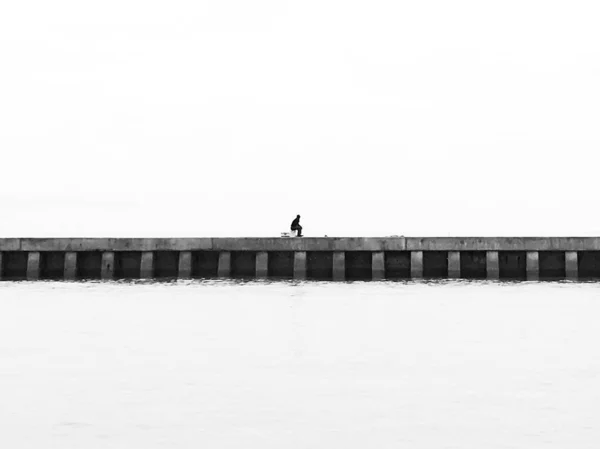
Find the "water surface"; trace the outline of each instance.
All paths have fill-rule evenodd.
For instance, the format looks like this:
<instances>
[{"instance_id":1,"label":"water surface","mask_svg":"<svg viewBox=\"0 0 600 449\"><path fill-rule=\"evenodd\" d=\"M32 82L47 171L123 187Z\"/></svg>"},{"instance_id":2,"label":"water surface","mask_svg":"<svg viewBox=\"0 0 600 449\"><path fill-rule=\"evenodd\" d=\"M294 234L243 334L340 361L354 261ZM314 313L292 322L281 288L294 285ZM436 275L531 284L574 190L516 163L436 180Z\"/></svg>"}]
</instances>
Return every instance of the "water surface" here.
<instances>
[{"instance_id":1,"label":"water surface","mask_svg":"<svg viewBox=\"0 0 600 449\"><path fill-rule=\"evenodd\" d=\"M3 447L20 448L56 447L65 448L370 448L595 448L600 440L600 350L600 285L568 283L497 283L479 282L405 283L251 282L215 281L163 283L0 283L0 442Z\"/></svg>"}]
</instances>

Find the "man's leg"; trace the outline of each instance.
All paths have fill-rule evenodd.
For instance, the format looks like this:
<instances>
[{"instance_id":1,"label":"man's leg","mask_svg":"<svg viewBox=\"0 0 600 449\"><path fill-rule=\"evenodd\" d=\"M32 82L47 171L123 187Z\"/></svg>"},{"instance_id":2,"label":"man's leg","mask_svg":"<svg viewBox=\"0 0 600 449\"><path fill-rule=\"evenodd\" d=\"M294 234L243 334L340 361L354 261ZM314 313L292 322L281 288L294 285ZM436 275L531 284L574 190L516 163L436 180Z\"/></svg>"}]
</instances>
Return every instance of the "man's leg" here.
<instances>
[{"instance_id":1,"label":"man's leg","mask_svg":"<svg viewBox=\"0 0 600 449\"><path fill-rule=\"evenodd\" d=\"M302 228L299 224L297 228L298 231L297 236L300 237L302 236Z\"/></svg>"}]
</instances>

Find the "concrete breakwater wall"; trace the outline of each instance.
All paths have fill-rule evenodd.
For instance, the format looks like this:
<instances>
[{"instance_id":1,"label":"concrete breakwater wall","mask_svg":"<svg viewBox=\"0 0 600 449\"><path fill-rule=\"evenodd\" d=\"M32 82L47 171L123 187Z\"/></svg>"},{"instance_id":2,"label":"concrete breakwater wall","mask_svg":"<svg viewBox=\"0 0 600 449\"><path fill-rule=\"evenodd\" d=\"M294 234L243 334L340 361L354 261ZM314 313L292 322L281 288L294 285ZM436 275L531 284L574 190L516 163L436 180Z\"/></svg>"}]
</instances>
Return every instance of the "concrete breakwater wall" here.
<instances>
[{"instance_id":1,"label":"concrete breakwater wall","mask_svg":"<svg viewBox=\"0 0 600 449\"><path fill-rule=\"evenodd\" d=\"M480 279L600 279L600 237L531 237L523 238L451 237L429 238L406 237L368 238L303 238L53 238L49 239L21 238L0 239L0 280L76 279L119 279L243 277L340 280L449 278Z\"/></svg>"}]
</instances>

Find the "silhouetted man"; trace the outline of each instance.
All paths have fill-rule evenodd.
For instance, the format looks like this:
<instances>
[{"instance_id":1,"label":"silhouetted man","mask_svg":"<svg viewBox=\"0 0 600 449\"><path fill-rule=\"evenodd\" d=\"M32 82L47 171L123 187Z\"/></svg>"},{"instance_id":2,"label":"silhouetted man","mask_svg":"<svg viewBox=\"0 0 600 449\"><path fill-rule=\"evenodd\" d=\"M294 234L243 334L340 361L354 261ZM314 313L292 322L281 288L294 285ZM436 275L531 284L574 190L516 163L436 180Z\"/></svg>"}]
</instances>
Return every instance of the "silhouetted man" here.
<instances>
[{"instance_id":1,"label":"silhouetted man","mask_svg":"<svg viewBox=\"0 0 600 449\"><path fill-rule=\"evenodd\" d=\"M297 215L297 216L293 221L291 224L291 231L297 231L297 235L298 237L302 237L302 225L301 227L299 223L300 221L300 215Z\"/></svg>"}]
</instances>

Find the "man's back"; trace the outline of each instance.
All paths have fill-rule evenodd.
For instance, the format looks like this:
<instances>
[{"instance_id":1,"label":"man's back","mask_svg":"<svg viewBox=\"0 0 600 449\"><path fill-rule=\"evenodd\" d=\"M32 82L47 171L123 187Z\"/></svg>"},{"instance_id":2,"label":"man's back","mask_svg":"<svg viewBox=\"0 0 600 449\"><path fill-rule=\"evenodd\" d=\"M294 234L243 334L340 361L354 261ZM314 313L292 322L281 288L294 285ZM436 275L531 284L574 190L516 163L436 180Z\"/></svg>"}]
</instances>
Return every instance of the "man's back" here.
<instances>
[{"instance_id":1,"label":"man's back","mask_svg":"<svg viewBox=\"0 0 600 449\"><path fill-rule=\"evenodd\" d=\"M297 216L293 221L291 225L291 230L293 231L297 231L297 236L300 237L302 236L302 225L301 227L299 223L300 219L300 215L297 215Z\"/></svg>"}]
</instances>

